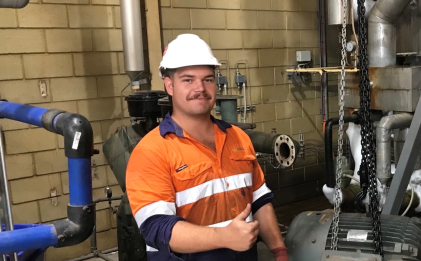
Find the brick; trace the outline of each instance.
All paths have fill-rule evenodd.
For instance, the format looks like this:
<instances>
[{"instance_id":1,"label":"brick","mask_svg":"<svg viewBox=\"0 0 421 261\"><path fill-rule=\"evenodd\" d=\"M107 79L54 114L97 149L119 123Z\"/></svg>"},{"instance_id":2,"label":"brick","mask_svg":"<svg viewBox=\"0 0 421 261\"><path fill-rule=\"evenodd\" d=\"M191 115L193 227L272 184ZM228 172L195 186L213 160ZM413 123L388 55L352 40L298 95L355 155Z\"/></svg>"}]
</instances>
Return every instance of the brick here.
<instances>
[{"instance_id":1,"label":"brick","mask_svg":"<svg viewBox=\"0 0 421 261\"><path fill-rule=\"evenodd\" d=\"M277 115L277 119L286 119L293 118L302 117L302 111L301 102L284 102L280 103L277 103L276 106Z\"/></svg>"},{"instance_id":2,"label":"brick","mask_svg":"<svg viewBox=\"0 0 421 261\"><path fill-rule=\"evenodd\" d=\"M178 35L183 34L189 33L191 34L195 34L198 36L207 43L209 44L210 43L209 32L208 30L173 30L173 39L177 38Z\"/></svg>"},{"instance_id":3,"label":"brick","mask_svg":"<svg viewBox=\"0 0 421 261\"><path fill-rule=\"evenodd\" d=\"M339 97L335 96L337 97L329 97L329 112L335 112L339 111Z\"/></svg>"},{"instance_id":4,"label":"brick","mask_svg":"<svg viewBox=\"0 0 421 261\"><path fill-rule=\"evenodd\" d=\"M120 5L120 1L118 0L92 0L92 4L97 5Z\"/></svg>"},{"instance_id":5,"label":"brick","mask_svg":"<svg viewBox=\"0 0 421 261\"><path fill-rule=\"evenodd\" d=\"M172 0L172 6L175 7L193 8L206 8L206 0Z\"/></svg>"},{"instance_id":6,"label":"brick","mask_svg":"<svg viewBox=\"0 0 421 261\"><path fill-rule=\"evenodd\" d=\"M21 178L32 177L34 174L34 169L33 158L31 154L21 154L23 155L10 156L6 156L5 159L5 163L7 175L8 180L20 179Z\"/></svg>"},{"instance_id":7,"label":"brick","mask_svg":"<svg viewBox=\"0 0 421 261\"><path fill-rule=\"evenodd\" d=\"M117 230L115 229L111 229L113 230L110 230L103 232L97 234L98 249L100 250L104 250L112 248L117 246Z\"/></svg>"},{"instance_id":8,"label":"brick","mask_svg":"<svg viewBox=\"0 0 421 261\"><path fill-rule=\"evenodd\" d=\"M272 0L272 10L287 11L298 11L299 9L299 1L295 0Z\"/></svg>"},{"instance_id":9,"label":"brick","mask_svg":"<svg viewBox=\"0 0 421 261\"><path fill-rule=\"evenodd\" d=\"M92 36L91 30L65 29L52 29L50 30L46 30L47 47L47 51L51 53L52 52L78 52L93 51Z\"/></svg>"},{"instance_id":10,"label":"brick","mask_svg":"<svg viewBox=\"0 0 421 261\"><path fill-rule=\"evenodd\" d=\"M268 103L283 102L288 101L288 99L289 87L280 85L281 86L271 86L263 87L262 90L262 102L264 103Z\"/></svg>"},{"instance_id":11,"label":"brick","mask_svg":"<svg viewBox=\"0 0 421 261\"><path fill-rule=\"evenodd\" d=\"M315 98L316 88L313 86L300 86L290 85L290 92L288 97L288 101L298 101L306 99L311 99Z\"/></svg>"},{"instance_id":12,"label":"brick","mask_svg":"<svg viewBox=\"0 0 421 261\"><path fill-rule=\"evenodd\" d=\"M117 130L117 128L123 125L122 121L119 119L115 119L117 120L113 120L103 121L101 122L102 128L102 136L104 141L108 140Z\"/></svg>"},{"instance_id":13,"label":"brick","mask_svg":"<svg viewBox=\"0 0 421 261\"><path fill-rule=\"evenodd\" d=\"M29 128L29 124L24 123L12 120L6 119L1 119L0 122L1 127L3 131L14 130L25 129Z\"/></svg>"},{"instance_id":14,"label":"brick","mask_svg":"<svg viewBox=\"0 0 421 261\"><path fill-rule=\"evenodd\" d=\"M293 186L298 185L304 183L305 178L304 169L305 168L299 168L301 169L297 169L285 171L279 174L279 188L284 188Z\"/></svg>"},{"instance_id":15,"label":"brick","mask_svg":"<svg viewBox=\"0 0 421 261\"><path fill-rule=\"evenodd\" d=\"M79 53L74 55L75 76L96 75L113 74L118 74L118 62L116 53Z\"/></svg>"},{"instance_id":16,"label":"brick","mask_svg":"<svg viewBox=\"0 0 421 261\"><path fill-rule=\"evenodd\" d=\"M78 103L79 113L85 116L88 120L92 121L99 120L113 119L121 117L121 104L119 98L103 98L105 99L92 100L86 101L88 100L79 101Z\"/></svg>"},{"instance_id":17,"label":"brick","mask_svg":"<svg viewBox=\"0 0 421 261\"><path fill-rule=\"evenodd\" d=\"M163 7L171 7L171 0L161 0L160 2L160 6Z\"/></svg>"},{"instance_id":18,"label":"brick","mask_svg":"<svg viewBox=\"0 0 421 261\"><path fill-rule=\"evenodd\" d=\"M213 49L238 49L242 48L242 36L241 31L228 30L213 30L211 31L210 32L210 47Z\"/></svg>"},{"instance_id":19,"label":"brick","mask_svg":"<svg viewBox=\"0 0 421 261\"><path fill-rule=\"evenodd\" d=\"M290 121L289 119L287 120L283 120L264 122L263 124L263 128L264 132L272 132L270 131L274 128L276 128L276 133L281 134L289 135L290 133Z\"/></svg>"},{"instance_id":20,"label":"brick","mask_svg":"<svg viewBox=\"0 0 421 261\"><path fill-rule=\"evenodd\" d=\"M260 1L252 0L241 0L241 7L242 9L261 10L270 10L271 8L271 0L258 0Z\"/></svg>"},{"instance_id":21,"label":"brick","mask_svg":"<svg viewBox=\"0 0 421 261\"><path fill-rule=\"evenodd\" d=\"M37 175L40 175L54 173L63 171L67 171L68 167L68 161L66 157L65 156L64 150L51 150L53 151L48 151L36 153L34 154L35 162L35 168Z\"/></svg>"},{"instance_id":22,"label":"brick","mask_svg":"<svg viewBox=\"0 0 421 261\"><path fill-rule=\"evenodd\" d=\"M286 13L286 28L289 29L306 30L310 29L314 29L314 16L312 13L300 12L290 12Z\"/></svg>"},{"instance_id":23,"label":"brick","mask_svg":"<svg viewBox=\"0 0 421 261\"><path fill-rule=\"evenodd\" d=\"M82 256L89 254L91 250L90 247L90 240L85 240L85 241L79 244L62 248L49 247L46 251L45 254L45 261L63 261Z\"/></svg>"},{"instance_id":24,"label":"brick","mask_svg":"<svg viewBox=\"0 0 421 261\"><path fill-rule=\"evenodd\" d=\"M311 132L309 133L305 133L304 136L304 141L306 144L306 141L310 141L310 140L314 142L315 141L320 141L320 142L324 141L324 137L322 133L320 132ZM299 134L294 134L296 135L292 135L292 138L296 140L299 140ZM320 143L320 146L323 146L324 143ZM319 156L324 156L324 153L321 153L323 154Z\"/></svg>"},{"instance_id":25,"label":"brick","mask_svg":"<svg viewBox=\"0 0 421 261\"><path fill-rule=\"evenodd\" d=\"M265 175L265 182L269 189L273 191L277 190L278 188L278 177L279 173L273 173L275 174L271 174Z\"/></svg>"},{"instance_id":26,"label":"brick","mask_svg":"<svg viewBox=\"0 0 421 261\"><path fill-rule=\"evenodd\" d=\"M125 67L124 54L122 52L117 54L118 62L119 74L126 74L125 71ZM144 56L145 58L148 56Z\"/></svg>"},{"instance_id":27,"label":"brick","mask_svg":"<svg viewBox=\"0 0 421 261\"><path fill-rule=\"evenodd\" d=\"M262 97L261 90L263 88L259 87L251 87L251 102L253 105L260 104L261 104Z\"/></svg>"},{"instance_id":28,"label":"brick","mask_svg":"<svg viewBox=\"0 0 421 261\"><path fill-rule=\"evenodd\" d=\"M257 12L253 11L240 11L234 10L232 11L227 11L227 29L256 29L258 28L257 19Z\"/></svg>"},{"instance_id":29,"label":"brick","mask_svg":"<svg viewBox=\"0 0 421 261\"><path fill-rule=\"evenodd\" d=\"M76 102L56 102L54 103L47 103L39 104L40 107L48 109L58 109L63 110L67 112L77 113L77 111Z\"/></svg>"},{"instance_id":30,"label":"brick","mask_svg":"<svg viewBox=\"0 0 421 261\"><path fill-rule=\"evenodd\" d=\"M256 105L256 111L254 112L254 116L255 122L259 122L272 121L276 119L275 109L275 105L273 104L264 104L260 105Z\"/></svg>"},{"instance_id":31,"label":"brick","mask_svg":"<svg viewBox=\"0 0 421 261\"><path fill-rule=\"evenodd\" d=\"M274 31L274 47L277 48L281 48L296 47L300 46L300 31L288 30L276 30L278 31Z\"/></svg>"},{"instance_id":32,"label":"brick","mask_svg":"<svg viewBox=\"0 0 421 261\"><path fill-rule=\"evenodd\" d=\"M0 54L17 53L36 53L45 52L45 44L43 32L42 30L34 29L4 29L0 31L0 35L3 37L0 37Z\"/></svg>"},{"instance_id":33,"label":"brick","mask_svg":"<svg viewBox=\"0 0 421 261\"><path fill-rule=\"evenodd\" d=\"M1 9L0 12L0 18L1 16L0 24L0 28L13 28L17 27L16 11L12 9Z\"/></svg>"},{"instance_id":34,"label":"brick","mask_svg":"<svg viewBox=\"0 0 421 261\"><path fill-rule=\"evenodd\" d=\"M95 159L96 164L99 165L104 165L108 164L108 163L103 153L99 153L101 154L95 154L92 158L92 163ZM102 148L103 144L100 144L96 145L96 147L101 148Z\"/></svg>"},{"instance_id":35,"label":"brick","mask_svg":"<svg viewBox=\"0 0 421 261\"><path fill-rule=\"evenodd\" d=\"M42 3L48 3L65 4L89 4L89 0L42 0ZM103 1L108 1L106 0L100 0Z\"/></svg>"},{"instance_id":36,"label":"brick","mask_svg":"<svg viewBox=\"0 0 421 261\"><path fill-rule=\"evenodd\" d=\"M259 50L259 53L260 67L266 67L279 66L286 65L288 64L288 60L287 53L286 49L261 49L263 50Z\"/></svg>"},{"instance_id":37,"label":"brick","mask_svg":"<svg viewBox=\"0 0 421 261\"><path fill-rule=\"evenodd\" d=\"M59 77L72 76L73 74L72 58L70 54L32 54L30 55L24 55L23 58L25 75L26 79L31 78Z\"/></svg>"},{"instance_id":38,"label":"brick","mask_svg":"<svg viewBox=\"0 0 421 261\"><path fill-rule=\"evenodd\" d=\"M73 77L71 78L63 78L51 79L50 83L51 85L51 93L53 101L81 100L84 99L97 98L97 92L96 81L95 77Z\"/></svg>"},{"instance_id":39,"label":"brick","mask_svg":"<svg viewBox=\"0 0 421 261\"><path fill-rule=\"evenodd\" d=\"M310 167L306 167L305 170L305 181L308 182L323 179L325 178L325 169L324 164L319 164Z\"/></svg>"},{"instance_id":40,"label":"brick","mask_svg":"<svg viewBox=\"0 0 421 261\"><path fill-rule=\"evenodd\" d=\"M51 100L51 96L43 97L40 94L39 88L39 84L38 80L26 80L24 81L6 81L0 82L0 95L2 99L6 99L18 103L22 103L26 104L48 102ZM47 92L49 88L49 80L47 80Z\"/></svg>"},{"instance_id":41,"label":"brick","mask_svg":"<svg viewBox=\"0 0 421 261\"><path fill-rule=\"evenodd\" d=\"M232 0L228 1L224 0L208 0L208 8L221 9L240 9L241 5L241 4L240 0Z\"/></svg>"},{"instance_id":42,"label":"brick","mask_svg":"<svg viewBox=\"0 0 421 261\"><path fill-rule=\"evenodd\" d=\"M318 0L299 0L299 11L305 11L318 12Z\"/></svg>"},{"instance_id":43,"label":"brick","mask_svg":"<svg viewBox=\"0 0 421 261\"><path fill-rule=\"evenodd\" d=\"M39 204L41 217L41 222L47 222L55 220L62 219L67 217L67 206L69 203L69 196L67 195L63 195L58 197L57 198L57 205L53 205L51 197L50 199L39 200Z\"/></svg>"},{"instance_id":44,"label":"brick","mask_svg":"<svg viewBox=\"0 0 421 261\"><path fill-rule=\"evenodd\" d=\"M301 35L301 39L300 44L301 47L318 47L319 43L319 32L316 30L302 30L304 31L300 31Z\"/></svg>"},{"instance_id":45,"label":"brick","mask_svg":"<svg viewBox=\"0 0 421 261\"><path fill-rule=\"evenodd\" d=\"M162 28L165 29L190 29L191 27L190 14L190 10L188 9L177 9L165 8L161 8Z\"/></svg>"},{"instance_id":46,"label":"brick","mask_svg":"<svg viewBox=\"0 0 421 261\"><path fill-rule=\"evenodd\" d=\"M97 232L100 232L108 230L111 228L110 218L109 213L110 215L110 210L108 209L104 210L98 211L96 213L96 228Z\"/></svg>"},{"instance_id":47,"label":"brick","mask_svg":"<svg viewBox=\"0 0 421 261\"><path fill-rule=\"evenodd\" d=\"M98 30L94 30L93 33L94 37L95 51L123 51L122 32L120 29L102 29Z\"/></svg>"},{"instance_id":48,"label":"brick","mask_svg":"<svg viewBox=\"0 0 421 261\"><path fill-rule=\"evenodd\" d=\"M225 50L213 50L214 58L215 56L218 60L220 62L224 60L227 60L227 51ZM225 65L222 65L221 68L225 68Z\"/></svg>"},{"instance_id":49,"label":"brick","mask_svg":"<svg viewBox=\"0 0 421 261\"><path fill-rule=\"evenodd\" d=\"M23 69L22 65L21 56L19 55L0 55L0 80L4 80L21 79L23 78Z\"/></svg>"},{"instance_id":50,"label":"brick","mask_svg":"<svg viewBox=\"0 0 421 261\"><path fill-rule=\"evenodd\" d=\"M27 7L17 10L19 25L19 27L34 28L52 28L67 27L68 25L66 6L64 5L50 5L46 4L40 5L31 5L33 4L25 6Z\"/></svg>"},{"instance_id":51,"label":"brick","mask_svg":"<svg viewBox=\"0 0 421 261\"><path fill-rule=\"evenodd\" d=\"M19 203L48 198L50 197L50 189L57 189L57 195L61 195L61 187L60 174L54 174L52 175L47 175L29 178L11 181L10 184L12 200L13 204L19 204Z\"/></svg>"},{"instance_id":52,"label":"brick","mask_svg":"<svg viewBox=\"0 0 421 261\"><path fill-rule=\"evenodd\" d=\"M302 101L303 107L303 115L309 116L312 115L320 115L321 99L311 99L309 100L304 100Z\"/></svg>"},{"instance_id":53,"label":"brick","mask_svg":"<svg viewBox=\"0 0 421 261\"><path fill-rule=\"evenodd\" d=\"M248 79L249 83L249 86L262 86L273 85L274 83L274 69L272 68L253 68L249 70L250 74L250 79Z\"/></svg>"},{"instance_id":54,"label":"brick","mask_svg":"<svg viewBox=\"0 0 421 261\"><path fill-rule=\"evenodd\" d=\"M69 19L70 27L73 28L112 28L114 25L113 16L112 12L113 8L109 6L68 6Z\"/></svg>"},{"instance_id":55,"label":"brick","mask_svg":"<svg viewBox=\"0 0 421 261\"><path fill-rule=\"evenodd\" d=\"M28 202L30 203L26 203L15 205L11 205L13 222L16 224L35 224L40 222L39 211L38 203L36 202Z\"/></svg>"},{"instance_id":56,"label":"brick","mask_svg":"<svg viewBox=\"0 0 421 261\"><path fill-rule=\"evenodd\" d=\"M191 11L191 23L192 29L225 29L226 27L226 12L223 10L213 10L207 9L203 10L195 9Z\"/></svg>"},{"instance_id":57,"label":"brick","mask_svg":"<svg viewBox=\"0 0 421 261\"><path fill-rule=\"evenodd\" d=\"M45 150L54 149L56 148L56 141L55 134L48 132L44 129L38 128L39 129L21 130L11 131L5 132L6 151L8 155L15 154Z\"/></svg>"},{"instance_id":58,"label":"brick","mask_svg":"<svg viewBox=\"0 0 421 261\"><path fill-rule=\"evenodd\" d=\"M117 7L114 7L114 11L115 27L117 28L121 28L121 10L119 6L115 6Z\"/></svg>"},{"instance_id":59,"label":"brick","mask_svg":"<svg viewBox=\"0 0 421 261\"><path fill-rule=\"evenodd\" d=\"M247 61L249 69L250 68L257 67L259 66L258 61L258 51L256 50L229 50L228 53L228 59L230 63L230 65L229 63L230 68L235 68L237 62L241 61Z\"/></svg>"},{"instance_id":60,"label":"brick","mask_svg":"<svg viewBox=\"0 0 421 261\"><path fill-rule=\"evenodd\" d=\"M316 130L315 120L315 116L309 116L311 117L295 118L291 119L291 133L294 134L304 133L308 132L312 132Z\"/></svg>"},{"instance_id":61,"label":"brick","mask_svg":"<svg viewBox=\"0 0 421 261\"><path fill-rule=\"evenodd\" d=\"M130 81L130 79L126 76L128 75L115 75L111 76L101 76L97 78L98 92L99 97L114 97L121 96L121 91ZM128 95L132 92L129 86L123 93L123 95Z\"/></svg>"},{"instance_id":62,"label":"brick","mask_svg":"<svg viewBox=\"0 0 421 261\"><path fill-rule=\"evenodd\" d=\"M252 30L246 30L248 31L243 31L244 47L245 48L261 49L264 48L272 48L273 46L273 42L272 31Z\"/></svg>"},{"instance_id":63,"label":"brick","mask_svg":"<svg viewBox=\"0 0 421 261\"><path fill-rule=\"evenodd\" d=\"M171 30L162 30L162 41L164 46L167 46L173 39L174 41L173 32L172 30Z\"/></svg>"},{"instance_id":64,"label":"brick","mask_svg":"<svg viewBox=\"0 0 421 261\"><path fill-rule=\"evenodd\" d=\"M279 68L275 68L275 83L278 84L286 84L291 82L288 79L288 75L286 71L287 68L285 67L277 67Z\"/></svg>"},{"instance_id":65,"label":"brick","mask_svg":"<svg viewBox=\"0 0 421 261\"><path fill-rule=\"evenodd\" d=\"M317 156L312 152L308 152L305 154L305 158L297 158L293 166L294 166L294 169L299 168L300 168L308 166L317 164Z\"/></svg>"},{"instance_id":66,"label":"brick","mask_svg":"<svg viewBox=\"0 0 421 261\"><path fill-rule=\"evenodd\" d=\"M286 17L285 13L281 12L280 12L279 12L260 11L259 13L258 11L258 28L261 29L286 29Z\"/></svg>"},{"instance_id":67,"label":"brick","mask_svg":"<svg viewBox=\"0 0 421 261\"><path fill-rule=\"evenodd\" d=\"M107 165L106 167L106 171L107 175L108 185L112 186L113 185L118 185L118 182L111 168Z\"/></svg>"}]
</instances>

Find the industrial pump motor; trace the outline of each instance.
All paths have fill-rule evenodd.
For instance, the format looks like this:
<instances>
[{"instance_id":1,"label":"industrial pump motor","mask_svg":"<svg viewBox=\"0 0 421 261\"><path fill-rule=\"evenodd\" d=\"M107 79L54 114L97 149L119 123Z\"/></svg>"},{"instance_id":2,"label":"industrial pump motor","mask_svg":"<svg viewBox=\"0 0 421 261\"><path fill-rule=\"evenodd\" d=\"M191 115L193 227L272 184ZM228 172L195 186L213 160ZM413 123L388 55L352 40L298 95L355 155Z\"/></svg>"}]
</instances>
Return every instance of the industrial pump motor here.
<instances>
[{"instance_id":1,"label":"industrial pump motor","mask_svg":"<svg viewBox=\"0 0 421 261\"><path fill-rule=\"evenodd\" d=\"M380 256L373 254L374 250L371 219L364 214L354 213L343 213L340 215L338 239L338 251L330 251L333 210L324 210L326 211L304 212L296 217L289 228L285 241L288 251L289 261L309 261L324 260L339 261L344 260L373 261L382 260ZM405 217L393 215L381 215L384 261L417 260L421 260L421 219Z\"/></svg>"}]
</instances>

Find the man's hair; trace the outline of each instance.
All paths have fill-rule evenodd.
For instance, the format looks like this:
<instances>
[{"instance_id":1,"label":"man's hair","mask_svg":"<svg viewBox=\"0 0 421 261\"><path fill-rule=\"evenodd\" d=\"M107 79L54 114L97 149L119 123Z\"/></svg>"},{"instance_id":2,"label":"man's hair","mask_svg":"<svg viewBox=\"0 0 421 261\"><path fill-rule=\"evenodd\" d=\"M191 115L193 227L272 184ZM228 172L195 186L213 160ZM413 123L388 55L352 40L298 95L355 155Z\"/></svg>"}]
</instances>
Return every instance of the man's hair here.
<instances>
[{"instance_id":1,"label":"man's hair","mask_svg":"<svg viewBox=\"0 0 421 261\"><path fill-rule=\"evenodd\" d=\"M177 69L177 68L172 69L168 68L169 69L162 69L162 71L161 72L164 78L168 77L172 80L175 73L176 73ZM208 65L208 67L209 67L213 70L215 70L216 66Z\"/></svg>"}]
</instances>

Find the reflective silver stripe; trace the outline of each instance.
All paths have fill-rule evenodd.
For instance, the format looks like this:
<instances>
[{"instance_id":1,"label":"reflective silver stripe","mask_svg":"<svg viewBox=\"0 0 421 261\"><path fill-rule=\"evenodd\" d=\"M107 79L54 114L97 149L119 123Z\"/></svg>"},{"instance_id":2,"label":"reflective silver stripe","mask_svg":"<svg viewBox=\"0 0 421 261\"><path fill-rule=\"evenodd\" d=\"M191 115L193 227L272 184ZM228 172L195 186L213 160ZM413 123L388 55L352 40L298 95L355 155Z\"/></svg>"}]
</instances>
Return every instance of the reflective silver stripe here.
<instances>
[{"instance_id":1,"label":"reflective silver stripe","mask_svg":"<svg viewBox=\"0 0 421 261\"><path fill-rule=\"evenodd\" d=\"M210 225L207 227L225 227L229 225L232 221L233 220L230 220L226 221ZM251 213L250 214L246 219L245 221L248 222L253 221L253 217Z\"/></svg>"},{"instance_id":2,"label":"reflective silver stripe","mask_svg":"<svg viewBox=\"0 0 421 261\"><path fill-rule=\"evenodd\" d=\"M145 206L138 211L135 215L135 219L137 223L138 227L140 227L145 220L150 217L154 215L164 214L165 215L175 215L176 213L175 203L162 201L159 201L155 202Z\"/></svg>"},{"instance_id":3,"label":"reflective silver stripe","mask_svg":"<svg viewBox=\"0 0 421 261\"><path fill-rule=\"evenodd\" d=\"M254 202L262 196L266 194L271 192L271 190L267 187L265 183L260 187L260 188L253 192L253 202Z\"/></svg>"}]
</instances>

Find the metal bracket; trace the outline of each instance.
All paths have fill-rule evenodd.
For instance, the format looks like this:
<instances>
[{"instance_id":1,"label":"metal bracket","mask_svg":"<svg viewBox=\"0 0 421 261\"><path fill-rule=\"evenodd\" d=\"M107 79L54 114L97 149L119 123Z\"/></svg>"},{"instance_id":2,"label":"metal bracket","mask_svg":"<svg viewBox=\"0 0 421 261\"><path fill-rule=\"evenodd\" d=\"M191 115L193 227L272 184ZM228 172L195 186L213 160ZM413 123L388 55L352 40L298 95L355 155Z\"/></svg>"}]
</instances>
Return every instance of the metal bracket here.
<instances>
[{"instance_id":1,"label":"metal bracket","mask_svg":"<svg viewBox=\"0 0 421 261\"><path fill-rule=\"evenodd\" d=\"M355 252L335 251L327 250L323 252L322 256L321 261L347 261L351 260L358 261L382 261L382 257L378 255L370 254L364 254L360 252Z\"/></svg>"},{"instance_id":2,"label":"metal bracket","mask_svg":"<svg viewBox=\"0 0 421 261\"><path fill-rule=\"evenodd\" d=\"M246 106L246 110L249 111L254 111L252 112L256 111L256 107L253 105L251 106ZM237 112L244 112L244 106L238 106L237 108Z\"/></svg>"},{"instance_id":3,"label":"metal bracket","mask_svg":"<svg viewBox=\"0 0 421 261\"><path fill-rule=\"evenodd\" d=\"M57 206L58 204L58 199L57 192L56 188L52 188L50 191L51 203L53 206Z\"/></svg>"},{"instance_id":4,"label":"metal bracket","mask_svg":"<svg viewBox=\"0 0 421 261\"><path fill-rule=\"evenodd\" d=\"M98 179L99 179L98 172L98 167L95 160L92 160L93 176L93 178Z\"/></svg>"}]
</instances>

